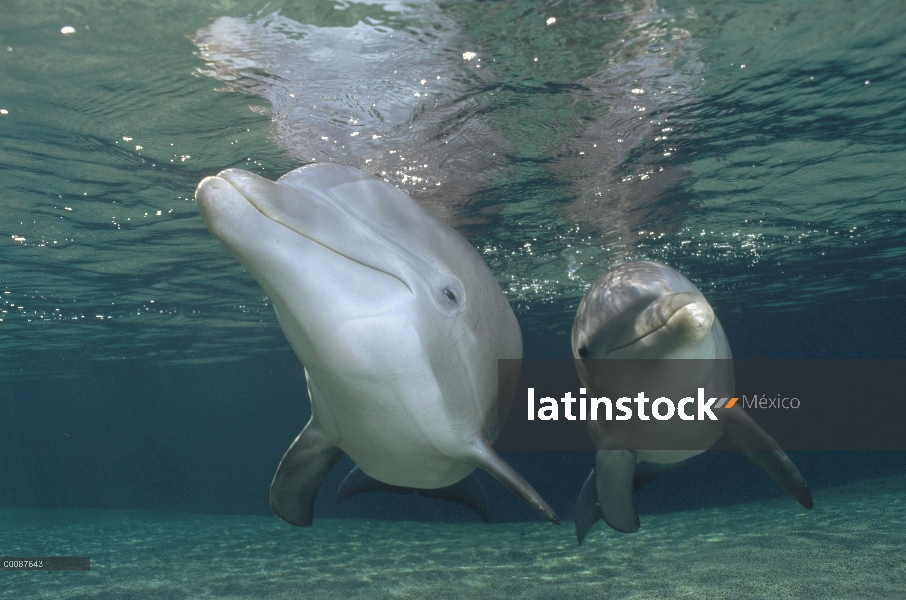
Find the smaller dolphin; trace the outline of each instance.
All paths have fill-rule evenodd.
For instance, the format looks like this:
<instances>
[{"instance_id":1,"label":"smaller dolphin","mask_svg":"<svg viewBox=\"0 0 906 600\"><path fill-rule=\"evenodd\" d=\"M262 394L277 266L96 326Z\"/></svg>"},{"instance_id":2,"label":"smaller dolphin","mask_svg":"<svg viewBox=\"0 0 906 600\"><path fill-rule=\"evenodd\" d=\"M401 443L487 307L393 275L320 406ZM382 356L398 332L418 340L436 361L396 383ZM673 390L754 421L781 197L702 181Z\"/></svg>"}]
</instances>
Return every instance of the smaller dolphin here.
<instances>
[{"instance_id":1,"label":"smaller dolphin","mask_svg":"<svg viewBox=\"0 0 906 600\"><path fill-rule=\"evenodd\" d=\"M273 303L281 327L304 367L313 416L284 455L271 486L271 505L276 515L297 526L311 526L315 496L328 472L345 452L357 464L340 489L339 499L367 491L386 489L445 498L469 506L487 521L487 499L472 471L481 466L551 522L560 520L535 490L491 449L497 430L497 359L522 358L522 340L519 325L494 276L477 252L463 237L395 187L354 168L331 164L315 164L296 169L275 182L246 171L230 169L203 180L196 190L196 203L208 228L261 285ZM515 390L516 380L501 382L502 388Z\"/></svg>"},{"instance_id":2,"label":"smaller dolphin","mask_svg":"<svg viewBox=\"0 0 906 600\"><path fill-rule=\"evenodd\" d=\"M729 343L709 303L694 284L672 268L655 262L641 261L622 264L602 275L590 288L579 305L572 330L571 343L579 375L589 394L614 398L629 395L629 390L640 385L653 387L666 398L681 390L702 388L708 396L731 398L735 387ZM580 544L595 521L602 517L613 529L630 534L641 526L631 494L665 471L704 451L726 432L735 448L776 482L808 510L813 506L812 496L798 470L775 441L737 405L721 410L719 420L667 420L589 421L589 429L598 449L594 468L580 492L576 510L576 534ZM603 361L594 359L684 359L688 360L641 360Z\"/></svg>"}]
</instances>

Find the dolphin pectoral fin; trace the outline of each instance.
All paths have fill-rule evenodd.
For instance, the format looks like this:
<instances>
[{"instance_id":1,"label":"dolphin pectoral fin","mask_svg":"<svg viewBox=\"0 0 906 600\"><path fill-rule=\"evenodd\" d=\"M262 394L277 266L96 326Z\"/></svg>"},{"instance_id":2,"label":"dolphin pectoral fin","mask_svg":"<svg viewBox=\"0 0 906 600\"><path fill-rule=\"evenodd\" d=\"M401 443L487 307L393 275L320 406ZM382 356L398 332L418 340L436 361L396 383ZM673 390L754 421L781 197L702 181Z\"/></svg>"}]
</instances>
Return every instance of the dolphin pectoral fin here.
<instances>
[{"instance_id":1,"label":"dolphin pectoral fin","mask_svg":"<svg viewBox=\"0 0 906 600\"><path fill-rule=\"evenodd\" d=\"M545 519L555 524L560 524L560 519L556 514L526 480L496 454L487 442L483 442L473 445L472 461L493 476L506 487L529 505Z\"/></svg>"},{"instance_id":2,"label":"dolphin pectoral fin","mask_svg":"<svg viewBox=\"0 0 906 600\"><path fill-rule=\"evenodd\" d=\"M582 544L589 530L596 522L602 518L601 510L598 505L595 484L595 471L593 469L584 483L579 494L577 501L574 515L577 540L579 544Z\"/></svg>"},{"instance_id":3,"label":"dolphin pectoral fin","mask_svg":"<svg viewBox=\"0 0 906 600\"><path fill-rule=\"evenodd\" d=\"M813 499L805 481L796 467L773 438L762 429L738 406L721 415L720 420L734 447L738 451L748 460L779 484L784 490L804 507L810 510L813 506Z\"/></svg>"},{"instance_id":4,"label":"dolphin pectoral fin","mask_svg":"<svg viewBox=\"0 0 906 600\"><path fill-rule=\"evenodd\" d=\"M628 450L599 450L596 455L594 484L599 507L604 520L615 530L626 533L631 533L638 530L640 523L634 503L633 494L636 464L636 455Z\"/></svg>"},{"instance_id":5,"label":"dolphin pectoral fin","mask_svg":"<svg viewBox=\"0 0 906 600\"><path fill-rule=\"evenodd\" d=\"M272 509L276 515L288 523L299 526L312 526L314 501L318 490L330 470L342 456L342 450L328 443L310 421L285 453L279 465L270 488L270 501Z\"/></svg>"},{"instance_id":6,"label":"dolphin pectoral fin","mask_svg":"<svg viewBox=\"0 0 906 600\"><path fill-rule=\"evenodd\" d=\"M742 450L737 448L744 457L760 469L780 485L783 489L806 509L813 509L813 500L810 492L804 480L796 467L782 450Z\"/></svg>"}]
</instances>

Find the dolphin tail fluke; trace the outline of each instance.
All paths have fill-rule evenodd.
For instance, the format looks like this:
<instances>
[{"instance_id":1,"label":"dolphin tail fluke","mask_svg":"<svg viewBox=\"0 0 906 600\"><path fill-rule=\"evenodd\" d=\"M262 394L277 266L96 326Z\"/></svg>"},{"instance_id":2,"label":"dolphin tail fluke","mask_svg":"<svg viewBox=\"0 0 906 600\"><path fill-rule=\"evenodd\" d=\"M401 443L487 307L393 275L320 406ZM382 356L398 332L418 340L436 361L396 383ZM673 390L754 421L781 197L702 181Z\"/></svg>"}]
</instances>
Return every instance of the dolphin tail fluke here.
<instances>
[{"instance_id":1,"label":"dolphin tail fluke","mask_svg":"<svg viewBox=\"0 0 906 600\"><path fill-rule=\"evenodd\" d=\"M402 494L410 494L416 491L414 488L395 486L381 482L367 475L356 466L346 476L340 486L337 493L337 503L341 503L351 497L359 494L380 491L390 491Z\"/></svg>"},{"instance_id":2,"label":"dolphin tail fluke","mask_svg":"<svg viewBox=\"0 0 906 600\"><path fill-rule=\"evenodd\" d=\"M813 498L800 472L773 438L762 429L741 408L735 407L720 417L734 447L748 460L779 484L784 490L804 507L810 510L813 506Z\"/></svg>"},{"instance_id":3,"label":"dolphin tail fluke","mask_svg":"<svg viewBox=\"0 0 906 600\"><path fill-rule=\"evenodd\" d=\"M272 509L276 515L288 523L299 526L311 526L313 521L313 510L315 498L318 490L330 470L342 456L342 450L328 443L320 432L309 422L284 455L279 465L270 489L270 500Z\"/></svg>"},{"instance_id":4,"label":"dolphin tail fluke","mask_svg":"<svg viewBox=\"0 0 906 600\"><path fill-rule=\"evenodd\" d=\"M473 444L472 459L477 466L485 470L511 491L528 504L545 519L556 524L560 524L560 519L556 514L524 478L497 455L487 443Z\"/></svg>"},{"instance_id":5,"label":"dolphin tail fluke","mask_svg":"<svg viewBox=\"0 0 906 600\"><path fill-rule=\"evenodd\" d=\"M472 509L486 523L490 518L490 507L486 492L477 478L474 472L462 480L450 486L434 489L419 489L396 486L381 482L367 475L357 467L351 470L342 483L337 494L337 503L342 502L351 497L358 494L377 491L389 491L401 494L409 494L415 492L424 497L431 498L438 498L454 502Z\"/></svg>"},{"instance_id":6,"label":"dolphin tail fluke","mask_svg":"<svg viewBox=\"0 0 906 600\"><path fill-rule=\"evenodd\" d=\"M598 504L595 486L594 468L586 480L580 492L577 502L574 515L577 540L579 544L582 544L588 532L595 523L603 517Z\"/></svg>"},{"instance_id":7,"label":"dolphin tail fluke","mask_svg":"<svg viewBox=\"0 0 906 600\"><path fill-rule=\"evenodd\" d=\"M638 530L640 523L633 497L635 486L636 454L628 450L599 450L596 455L594 485L600 511L604 519L613 529L625 533L632 533Z\"/></svg>"},{"instance_id":8,"label":"dolphin tail fluke","mask_svg":"<svg viewBox=\"0 0 906 600\"><path fill-rule=\"evenodd\" d=\"M658 463L640 462L636 466L633 483L633 491L635 492L656 479L668 471L685 466L685 461L678 461L680 462L665 464Z\"/></svg>"},{"instance_id":9,"label":"dolphin tail fluke","mask_svg":"<svg viewBox=\"0 0 906 600\"><path fill-rule=\"evenodd\" d=\"M464 505L475 511L484 522L488 522L490 518L490 506L487 495L475 472L471 472L467 477L453 485L436 489L418 489L418 493L423 496L433 498L441 498Z\"/></svg>"}]
</instances>

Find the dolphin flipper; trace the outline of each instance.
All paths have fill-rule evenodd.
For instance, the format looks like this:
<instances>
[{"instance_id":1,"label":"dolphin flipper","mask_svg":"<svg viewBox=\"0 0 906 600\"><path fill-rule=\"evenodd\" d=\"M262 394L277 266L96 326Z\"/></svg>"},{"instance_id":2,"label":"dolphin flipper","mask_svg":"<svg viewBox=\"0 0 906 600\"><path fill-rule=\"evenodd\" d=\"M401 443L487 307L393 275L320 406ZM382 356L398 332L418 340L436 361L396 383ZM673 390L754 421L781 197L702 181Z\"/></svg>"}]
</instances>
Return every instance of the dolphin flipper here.
<instances>
[{"instance_id":1,"label":"dolphin flipper","mask_svg":"<svg viewBox=\"0 0 906 600\"><path fill-rule=\"evenodd\" d=\"M342 450L328 443L320 432L309 422L285 453L279 465L270 488L270 501L273 512L284 521L297 526L312 526L314 501L318 490L330 470L343 455Z\"/></svg>"},{"instance_id":2,"label":"dolphin flipper","mask_svg":"<svg viewBox=\"0 0 906 600\"><path fill-rule=\"evenodd\" d=\"M434 489L421 489L402 487L383 483L367 475L356 466L349 472L339 488L336 501L340 503L355 495L376 491L390 491L402 494L417 492L423 497L445 499L462 505L474 510L485 523L490 519L490 505L485 491L474 472L462 480L450 486Z\"/></svg>"},{"instance_id":3,"label":"dolphin flipper","mask_svg":"<svg viewBox=\"0 0 906 600\"><path fill-rule=\"evenodd\" d=\"M593 469L585 481L582 487L577 500L574 516L577 540L580 545L583 542L589 530L598 520L602 518L601 511L598 504L595 486L595 471Z\"/></svg>"},{"instance_id":4,"label":"dolphin flipper","mask_svg":"<svg viewBox=\"0 0 906 600\"><path fill-rule=\"evenodd\" d=\"M545 519L555 524L560 524L560 519L556 514L524 478L494 452L487 442L477 442L472 445L472 459L476 465L482 468L529 505Z\"/></svg>"},{"instance_id":5,"label":"dolphin flipper","mask_svg":"<svg viewBox=\"0 0 906 600\"><path fill-rule=\"evenodd\" d=\"M583 542L589 530L602 516L601 510L598 504L594 470L592 470L585 482L578 497L574 516L576 528L576 533L579 544ZM685 461L668 464L659 464L644 462L638 463L635 467L633 478L633 492L637 491L661 475L668 471L685 465Z\"/></svg>"},{"instance_id":6,"label":"dolphin flipper","mask_svg":"<svg viewBox=\"0 0 906 600\"><path fill-rule=\"evenodd\" d=\"M757 425L741 407L735 407L726 413L722 414L720 419L735 449L776 482L805 508L809 509L813 508L813 498L800 472L773 438Z\"/></svg>"},{"instance_id":7,"label":"dolphin flipper","mask_svg":"<svg viewBox=\"0 0 906 600\"><path fill-rule=\"evenodd\" d=\"M626 533L638 531L640 524L633 497L636 462L636 454L628 450L601 450L596 453L595 471L595 489L601 513L604 519L613 529Z\"/></svg>"},{"instance_id":8,"label":"dolphin flipper","mask_svg":"<svg viewBox=\"0 0 906 600\"><path fill-rule=\"evenodd\" d=\"M804 480L796 467L782 450L744 450L738 449L741 454L775 481L791 496L807 509L813 508L813 500L810 492Z\"/></svg>"}]
</instances>

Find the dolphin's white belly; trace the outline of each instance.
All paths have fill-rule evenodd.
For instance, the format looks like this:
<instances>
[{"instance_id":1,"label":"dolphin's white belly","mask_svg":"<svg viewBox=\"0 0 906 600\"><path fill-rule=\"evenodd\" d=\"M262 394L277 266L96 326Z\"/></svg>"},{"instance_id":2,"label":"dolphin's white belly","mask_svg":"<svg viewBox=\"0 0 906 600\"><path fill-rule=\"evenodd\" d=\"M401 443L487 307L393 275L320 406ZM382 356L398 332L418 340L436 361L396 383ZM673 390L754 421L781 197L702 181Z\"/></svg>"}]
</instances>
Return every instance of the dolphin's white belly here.
<instances>
[{"instance_id":1,"label":"dolphin's white belly","mask_svg":"<svg viewBox=\"0 0 906 600\"><path fill-rule=\"evenodd\" d=\"M460 480L473 470L475 465L465 461L466 449L481 436L484 409L467 412L452 410L450 404L461 397L478 397L477 391L467 389L469 378L463 375L455 379L462 381L463 389L441 389L431 363L424 360L426 353L410 320L400 315L385 315L378 318L351 319L336 325L322 335L318 353L325 361L306 365L314 423L368 475L388 484L419 488L445 487ZM456 369L455 365L445 364L446 368Z\"/></svg>"},{"instance_id":2,"label":"dolphin's white belly","mask_svg":"<svg viewBox=\"0 0 906 600\"><path fill-rule=\"evenodd\" d=\"M394 381L395 385L378 388L374 386L349 386L350 382L328 381L321 387L316 380L310 380L313 420L366 474L387 484L418 488L434 488L452 485L470 473L476 465L466 462L466 450L477 438L482 425L475 419L466 422L453 420L445 409L434 378L424 377Z\"/></svg>"},{"instance_id":3,"label":"dolphin's white belly","mask_svg":"<svg viewBox=\"0 0 906 600\"><path fill-rule=\"evenodd\" d=\"M424 428L422 423L409 423L399 426L393 418L378 419L351 419L344 424L344 429L350 432L338 445L368 476L393 485L425 489L445 487L461 480L473 470L476 466L453 456L459 448L448 444L444 447L439 447L435 433L444 433L438 428Z\"/></svg>"}]
</instances>

